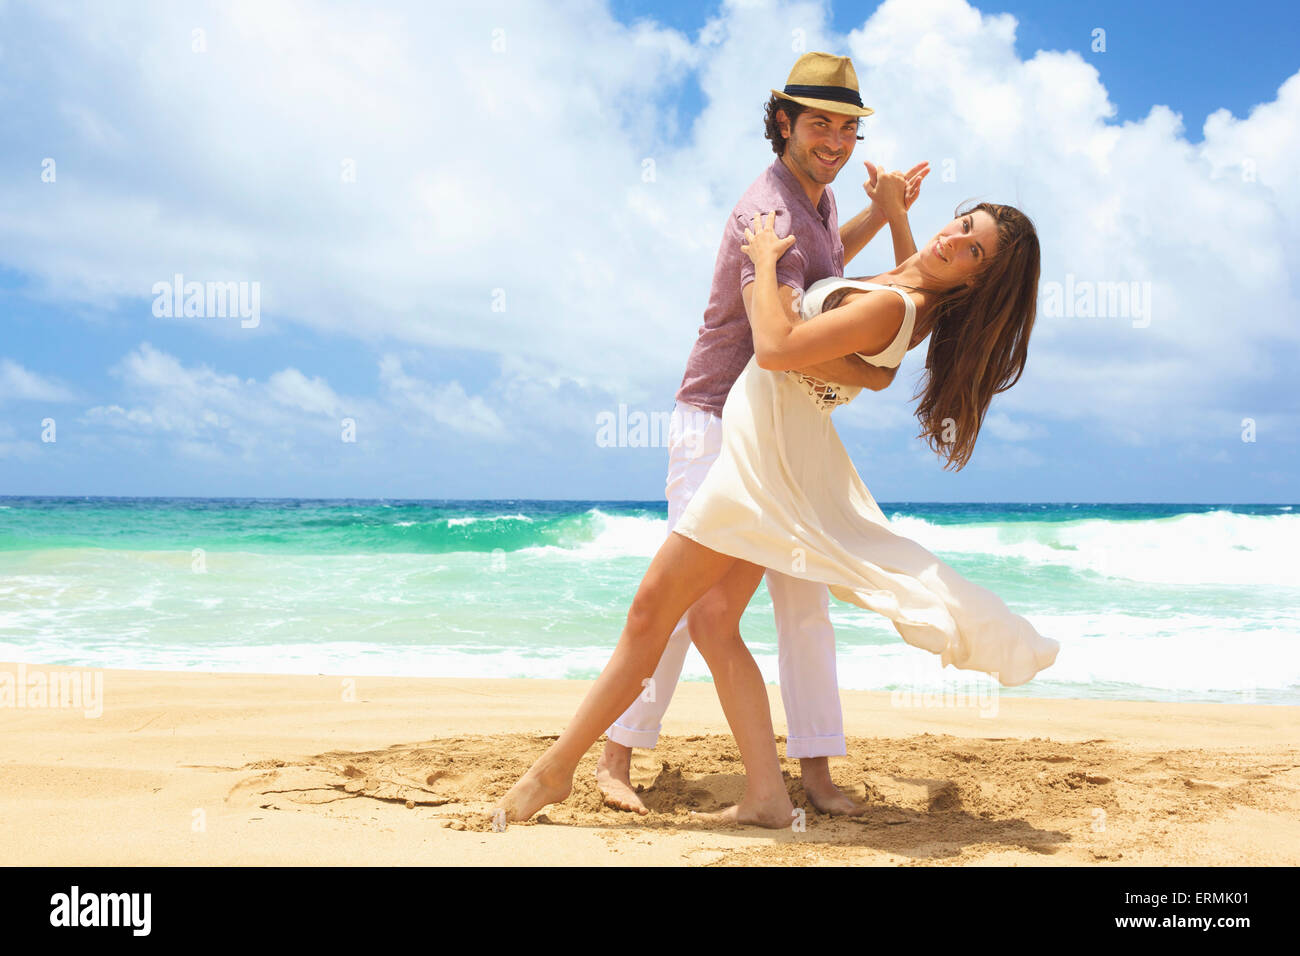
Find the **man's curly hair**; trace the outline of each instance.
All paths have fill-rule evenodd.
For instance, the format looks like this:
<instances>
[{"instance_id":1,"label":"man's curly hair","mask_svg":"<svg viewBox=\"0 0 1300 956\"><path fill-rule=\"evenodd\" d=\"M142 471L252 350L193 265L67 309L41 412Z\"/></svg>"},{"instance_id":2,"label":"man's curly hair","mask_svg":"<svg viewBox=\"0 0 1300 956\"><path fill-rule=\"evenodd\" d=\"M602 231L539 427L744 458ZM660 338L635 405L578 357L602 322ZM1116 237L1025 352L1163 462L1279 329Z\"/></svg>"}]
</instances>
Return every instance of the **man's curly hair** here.
<instances>
[{"instance_id":1,"label":"man's curly hair","mask_svg":"<svg viewBox=\"0 0 1300 956\"><path fill-rule=\"evenodd\" d=\"M798 116L811 108L802 104L771 94L765 108L765 138L771 142L773 150L779 158L783 155L788 139L782 135L776 115L778 111L786 114L790 124L789 128L793 130ZM864 138L860 135L856 138L860 141Z\"/></svg>"}]
</instances>

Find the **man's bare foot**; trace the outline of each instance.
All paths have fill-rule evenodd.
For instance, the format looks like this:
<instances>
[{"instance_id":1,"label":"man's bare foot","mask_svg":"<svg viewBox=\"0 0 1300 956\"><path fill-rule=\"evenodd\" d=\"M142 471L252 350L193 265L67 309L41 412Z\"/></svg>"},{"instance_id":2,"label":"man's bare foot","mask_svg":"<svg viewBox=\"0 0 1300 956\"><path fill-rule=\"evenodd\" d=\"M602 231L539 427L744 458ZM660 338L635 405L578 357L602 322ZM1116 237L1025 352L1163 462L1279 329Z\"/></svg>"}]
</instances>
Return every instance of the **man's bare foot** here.
<instances>
[{"instance_id":1,"label":"man's bare foot","mask_svg":"<svg viewBox=\"0 0 1300 956\"><path fill-rule=\"evenodd\" d=\"M827 757L801 759L802 784L805 792L815 809L824 814L855 816L866 812L868 808L850 797L836 786L830 778Z\"/></svg>"},{"instance_id":2,"label":"man's bare foot","mask_svg":"<svg viewBox=\"0 0 1300 956\"><path fill-rule=\"evenodd\" d=\"M805 781L804 790L815 809L824 814L854 816L864 814L868 808L864 805L856 801L833 784L826 789L812 788Z\"/></svg>"},{"instance_id":3,"label":"man's bare foot","mask_svg":"<svg viewBox=\"0 0 1300 956\"><path fill-rule=\"evenodd\" d=\"M603 796L605 805L617 809L634 812L643 815L650 811L644 805L630 781L630 766L632 749L607 739L595 772L596 781Z\"/></svg>"},{"instance_id":4,"label":"man's bare foot","mask_svg":"<svg viewBox=\"0 0 1300 956\"><path fill-rule=\"evenodd\" d=\"M539 761L513 786L488 813L495 818L498 810L504 810L506 822L515 822L528 820L543 807L567 799L572 789L572 779L561 772L557 774L543 767Z\"/></svg>"},{"instance_id":5,"label":"man's bare foot","mask_svg":"<svg viewBox=\"0 0 1300 956\"><path fill-rule=\"evenodd\" d=\"M793 803L782 793L775 798L767 801L752 800L747 796L738 804L716 812L704 812L692 811L690 816L693 821L712 826L754 825L774 829L780 829L790 826L795 818Z\"/></svg>"}]
</instances>

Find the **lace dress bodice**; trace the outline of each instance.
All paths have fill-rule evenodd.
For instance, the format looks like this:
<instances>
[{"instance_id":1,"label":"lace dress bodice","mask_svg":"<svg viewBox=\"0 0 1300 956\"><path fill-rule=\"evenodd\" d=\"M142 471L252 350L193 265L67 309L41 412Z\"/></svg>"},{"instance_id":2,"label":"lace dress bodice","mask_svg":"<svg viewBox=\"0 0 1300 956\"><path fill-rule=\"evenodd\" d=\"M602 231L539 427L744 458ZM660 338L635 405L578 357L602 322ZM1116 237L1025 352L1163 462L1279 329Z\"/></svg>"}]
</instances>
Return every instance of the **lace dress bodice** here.
<instances>
[{"instance_id":1,"label":"lace dress bodice","mask_svg":"<svg viewBox=\"0 0 1300 956\"><path fill-rule=\"evenodd\" d=\"M854 353L871 364L886 368L897 366L907 352L915 322L915 304L905 291L896 287L835 277L829 277L813 283L803 294L800 307L801 321L809 321L821 314L824 301L831 292L846 287L865 290L888 289L901 295L905 303L905 318L894 340L883 351L873 356ZM802 388L818 408L828 414L837 406L850 402L862 391L861 387L823 381L794 370L784 372Z\"/></svg>"}]
</instances>

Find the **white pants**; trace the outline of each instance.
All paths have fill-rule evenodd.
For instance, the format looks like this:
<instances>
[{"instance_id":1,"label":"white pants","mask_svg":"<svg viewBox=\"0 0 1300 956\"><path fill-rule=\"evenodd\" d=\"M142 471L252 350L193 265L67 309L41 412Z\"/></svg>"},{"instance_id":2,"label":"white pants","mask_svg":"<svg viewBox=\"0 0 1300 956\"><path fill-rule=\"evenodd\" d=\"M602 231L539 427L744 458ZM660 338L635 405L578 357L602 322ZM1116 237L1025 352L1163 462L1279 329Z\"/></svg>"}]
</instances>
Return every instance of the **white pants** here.
<instances>
[{"instance_id":1,"label":"white pants","mask_svg":"<svg viewBox=\"0 0 1300 956\"><path fill-rule=\"evenodd\" d=\"M780 686L788 724L787 757L792 758L846 755L836 671L834 635L829 618L829 591L824 584L802 580L768 569L765 578L773 605L778 637ZM677 403L669 423L670 460L666 488L669 534L721 451L722 425L720 417L687 404ZM680 676L690 641L685 615L673 631L654 674L653 695L642 694L607 731L609 739L628 747L652 748L656 744L663 717Z\"/></svg>"}]
</instances>

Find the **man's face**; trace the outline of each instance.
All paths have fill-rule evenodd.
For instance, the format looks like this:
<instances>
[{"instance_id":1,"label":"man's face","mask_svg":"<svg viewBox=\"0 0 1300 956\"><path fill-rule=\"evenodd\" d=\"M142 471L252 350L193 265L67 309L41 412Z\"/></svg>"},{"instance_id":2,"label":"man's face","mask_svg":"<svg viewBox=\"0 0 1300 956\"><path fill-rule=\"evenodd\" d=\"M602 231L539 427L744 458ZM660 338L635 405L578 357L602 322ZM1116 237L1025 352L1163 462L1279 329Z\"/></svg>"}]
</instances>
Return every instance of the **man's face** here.
<instances>
[{"instance_id":1,"label":"man's face","mask_svg":"<svg viewBox=\"0 0 1300 956\"><path fill-rule=\"evenodd\" d=\"M850 157L856 144L859 117L815 109L808 109L799 115L791 132L787 133L786 157L810 179L822 185L830 184ZM788 128L788 122L781 125L784 133Z\"/></svg>"}]
</instances>

